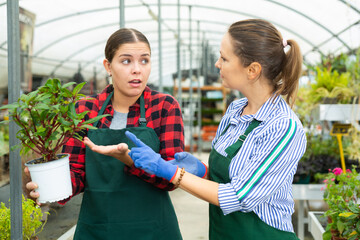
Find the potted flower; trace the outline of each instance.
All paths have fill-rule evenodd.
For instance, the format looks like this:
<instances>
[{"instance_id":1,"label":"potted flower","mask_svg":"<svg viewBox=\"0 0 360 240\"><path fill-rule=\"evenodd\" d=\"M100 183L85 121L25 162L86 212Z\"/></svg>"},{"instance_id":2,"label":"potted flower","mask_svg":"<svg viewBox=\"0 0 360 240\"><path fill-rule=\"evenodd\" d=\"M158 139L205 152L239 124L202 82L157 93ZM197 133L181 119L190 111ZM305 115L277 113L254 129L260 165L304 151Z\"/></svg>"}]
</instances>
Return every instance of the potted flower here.
<instances>
[{"instance_id":1,"label":"potted flower","mask_svg":"<svg viewBox=\"0 0 360 240\"><path fill-rule=\"evenodd\" d=\"M43 214L40 207L36 205L34 201L30 199L26 199L22 195L22 215L23 213L22 222L23 226L22 231L23 235L23 239L37 239L36 236L42 231L44 226L47 222L42 222ZM6 207L4 203L1 202L0 207L0 239L5 240L10 240L11 236L10 229L11 224L10 217L11 219L10 212L10 208ZM44 213L48 215L48 212Z\"/></svg>"},{"instance_id":2,"label":"potted flower","mask_svg":"<svg viewBox=\"0 0 360 240\"><path fill-rule=\"evenodd\" d=\"M69 137L74 136L81 140L78 132L84 129L96 129L90 124L107 115L101 115L83 122L83 119L87 112L77 114L75 110L75 105L76 101L85 96L79 93L86 82L80 83L71 90L67 89L76 83L72 82L62 85L60 79L48 79L44 86L39 87L36 91L21 95L18 101L1 107L0 109L8 109L10 120L13 120L20 128L16 136L20 141L21 149L20 153L23 155L31 151L40 157L24 163L29 169L32 180L38 184L38 191L40 195L39 202L41 203L58 201L69 197L72 193L69 165L69 154L60 154L59 152Z\"/></svg>"},{"instance_id":3,"label":"potted flower","mask_svg":"<svg viewBox=\"0 0 360 240\"><path fill-rule=\"evenodd\" d=\"M360 196L360 177L358 172L354 169L343 172L341 168L336 168L325 175L325 180L326 188L324 194L324 199L330 208L323 214L328 218L329 222L323 235L323 240L338 239L346 239L355 240L360 238L360 206L358 201Z\"/></svg>"}]
</instances>

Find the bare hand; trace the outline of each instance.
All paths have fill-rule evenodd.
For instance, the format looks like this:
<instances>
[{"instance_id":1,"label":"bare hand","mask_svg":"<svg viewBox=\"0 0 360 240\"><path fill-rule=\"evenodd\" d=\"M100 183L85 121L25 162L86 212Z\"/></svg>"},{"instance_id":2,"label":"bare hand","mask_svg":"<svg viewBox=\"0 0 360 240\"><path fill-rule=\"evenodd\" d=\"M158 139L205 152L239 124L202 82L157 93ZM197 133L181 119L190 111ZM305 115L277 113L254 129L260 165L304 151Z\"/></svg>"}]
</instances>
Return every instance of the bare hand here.
<instances>
[{"instance_id":1,"label":"bare hand","mask_svg":"<svg viewBox=\"0 0 360 240\"><path fill-rule=\"evenodd\" d=\"M27 187L25 188L31 192L29 194L31 198L35 199L37 204L40 205L42 204L38 202L38 199L40 195L39 194L36 190L38 187L39 186L35 183L31 181L27 183L26 183L25 187ZM28 176L30 177L30 173L28 167L25 167L24 169L24 173Z\"/></svg>"},{"instance_id":2,"label":"bare hand","mask_svg":"<svg viewBox=\"0 0 360 240\"><path fill-rule=\"evenodd\" d=\"M84 144L89 147L92 151L97 152L97 153L113 157L119 160L125 164L129 166L133 166L133 161L128 154L130 151L127 144L123 143L122 143L115 145L107 145L109 146L98 145L94 144L88 137L84 137Z\"/></svg>"}]
</instances>

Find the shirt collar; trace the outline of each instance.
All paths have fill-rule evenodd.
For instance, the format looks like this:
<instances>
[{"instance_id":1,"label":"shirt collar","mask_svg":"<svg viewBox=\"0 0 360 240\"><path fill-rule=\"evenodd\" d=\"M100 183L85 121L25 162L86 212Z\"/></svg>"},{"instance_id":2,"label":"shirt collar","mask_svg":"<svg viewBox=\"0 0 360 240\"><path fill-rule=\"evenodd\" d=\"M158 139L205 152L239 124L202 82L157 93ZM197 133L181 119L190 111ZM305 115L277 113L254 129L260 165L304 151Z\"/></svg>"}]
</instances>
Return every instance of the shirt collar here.
<instances>
[{"instance_id":1,"label":"shirt collar","mask_svg":"<svg viewBox=\"0 0 360 240\"><path fill-rule=\"evenodd\" d=\"M273 109L277 108L279 102L281 97L282 96L273 94L261 107L254 116L255 119L259 121L265 121L268 117L272 111Z\"/></svg>"},{"instance_id":2,"label":"shirt collar","mask_svg":"<svg viewBox=\"0 0 360 240\"><path fill-rule=\"evenodd\" d=\"M236 125L240 122L246 122L251 121L255 119L259 121L265 121L273 109L277 108L277 106L280 100L281 96L276 96L274 93L261 107L255 114L251 115L240 116L244 108L248 104L248 100L249 99L245 98L245 101L240 102L236 109L238 109L233 115L230 119L230 124L234 124Z\"/></svg>"}]
</instances>

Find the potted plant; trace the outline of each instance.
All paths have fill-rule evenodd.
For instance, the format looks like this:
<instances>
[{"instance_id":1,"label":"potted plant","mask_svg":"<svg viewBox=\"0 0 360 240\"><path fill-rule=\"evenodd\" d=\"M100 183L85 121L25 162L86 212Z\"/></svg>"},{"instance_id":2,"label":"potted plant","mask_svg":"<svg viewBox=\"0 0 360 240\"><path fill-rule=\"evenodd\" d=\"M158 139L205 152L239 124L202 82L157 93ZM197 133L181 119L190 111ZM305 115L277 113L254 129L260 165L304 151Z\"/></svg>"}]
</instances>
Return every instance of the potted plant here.
<instances>
[{"instance_id":1,"label":"potted plant","mask_svg":"<svg viewBox=\"0 0 360 240\"><path fill-rule=\"evenodd\" d=\"M23 234L23 239L36 239L36 236L42 231L44 226L47 222L42 222L43 214L40 207L36 205L34 201L30 199L26 199L22 195L22 215L23 213L22 222L23 226L22 230ZM0 239L5 240L10 240L11 236L10 228L11 224L10 208L6 207L2 201L0 207ZM44 213L48 215L48 212Z\"/></svg>"},{"instance_id":2,"label":"potted plant","mask_svg":"<svg viewBox=\"0 0 360 240\"><path fill-rule=\"evenodd\" d=\"M58 201L69 197L72 193L69 165L69 154L60 154L59 152L69 137L73 136L81 140L81 138L78 132L84 129L97 129L90 124L105 116L104 114L83 122L83 119L87 112L77 114L75 110L75 105L76 101L85 96L79 93L86 82L80 83L71 90L67 89L76 83L72 82L62 85L60 79L48 79L44 86L39 87L36 91L21 95L18 101L1 107L0 109L8 109L9 113L9 119L14 121L20 128L16 136L20 141L21 149L20 153L23 155L31 151L42 157L28 161L25 164L29 169L32 180L38 184L38 191L40 195L39 202L41 203Z\"/></svg>"},{"instance_id":3,"label":"potted plant","mask_svg":"<svg viewBox=\"0 0 360 240\"><path fill-rule=\"evenodd\" d=\"M335 57L330 55L323 58L322 63L317 66L311 68L315 71L314 81L311 85L310 100L313 104L315 106L319 105L319 120L336 121L342 121L351 119L360 120L359 104L357 104L357 99L359 98L360 92L359 82L360 66L359 62L360 56L360 50L359 52L350 57L346 54L341 54Z\"/></svg>"},{"instance_id":4,"label":"potted plant","mask_svg":"<svg viewBox=\"0 0 360 240\"><path fill-rule=\"evenodd\" d=\"M325 181L326 187L324 193L324 199L330 208L325 212L324 216L328 217L328 224L323 235L323 240L338 239L346 239L355 240L360 237L360 207L359 203L360 191L360 178L359 173L354 169L343 172L341 168L335 168L325 175Z\"/></svg>"}]
</instances>

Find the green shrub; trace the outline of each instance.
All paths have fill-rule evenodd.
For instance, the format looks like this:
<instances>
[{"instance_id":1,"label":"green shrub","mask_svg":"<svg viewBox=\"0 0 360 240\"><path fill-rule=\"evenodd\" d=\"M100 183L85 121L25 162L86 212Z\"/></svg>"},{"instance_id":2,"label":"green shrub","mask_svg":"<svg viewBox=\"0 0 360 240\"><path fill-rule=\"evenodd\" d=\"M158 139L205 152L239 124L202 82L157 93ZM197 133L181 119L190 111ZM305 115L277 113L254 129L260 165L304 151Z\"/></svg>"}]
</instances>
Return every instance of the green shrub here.
<instances>
[{"instance_id":1,"label":"green shrub","mask_svg":"<svg viewBox=\"0 0 360 240\"><path fill-rule=\"evenodd\" d=\"M23 219L22 217L23 225L23 239L31 239L36 236L42 231L44 226L46 222L42 222L43 214L40 207L36 205L34 201L30 199L26 199L22 195L22 211ZM7 208L3 202L1 202L0 209L0 240L11 240L11 232L10 227L11 225L10 208Z\"/></svg>"}]
</instances>

